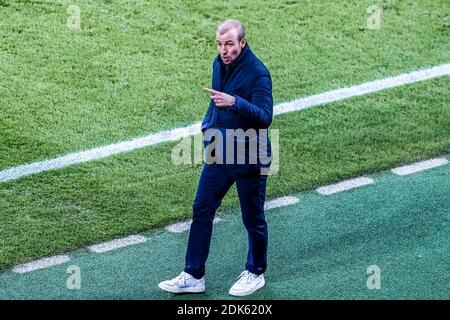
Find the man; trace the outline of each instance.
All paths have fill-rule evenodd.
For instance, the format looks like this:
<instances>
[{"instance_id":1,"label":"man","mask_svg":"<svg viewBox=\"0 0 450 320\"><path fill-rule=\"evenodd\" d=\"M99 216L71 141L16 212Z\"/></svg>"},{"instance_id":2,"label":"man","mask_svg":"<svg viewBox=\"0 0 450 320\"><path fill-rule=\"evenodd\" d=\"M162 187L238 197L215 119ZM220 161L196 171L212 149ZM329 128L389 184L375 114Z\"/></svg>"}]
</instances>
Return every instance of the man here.
<instances>
[{"instance_id":1,"label":"man","mask_svg":"<svg viewBox=\"0 0 450 320\"><path fill-rule=\"evenodd\" d=\"M190 230L184 271L177 277L160 283L159 288L174 293L197 293L205 291L205 265L209 251L214 216L229 188L236 182L241 208L243 221L248 233L249 246L245 268L238 280L229 291L230 295L241 296L249 295L265 285L264 273L267 265L267 252L268 234L264 211L267 175L267 171L262 170L266 164L260 156L256 162L251 161L251 151L245 148L245 163L239 163L234 156L231 164L225 156L229 149L217 147L215 151L216 161L220 153L228 162L218 161L204 165L193 205L193 220ZM252 52L246 40L244 27L238 20L227 20L218 27L216 34L216 41L219 53L213 62L212 89L206 89L211 95L210 105L202 124L204 138L211 136L207 133L213 131L215 138L218 132L234 145L241 143L248 147L249 141L255 138L250 135L238 141L232 130L250 130L267 133L267 129L272 122L273 110L272 85L270 73L264 65ZM271 154L269 141L265 137L266 151ZM260 136L265 134L258 133L257 136L261 144Z\"/></svg>"}]
</instances>

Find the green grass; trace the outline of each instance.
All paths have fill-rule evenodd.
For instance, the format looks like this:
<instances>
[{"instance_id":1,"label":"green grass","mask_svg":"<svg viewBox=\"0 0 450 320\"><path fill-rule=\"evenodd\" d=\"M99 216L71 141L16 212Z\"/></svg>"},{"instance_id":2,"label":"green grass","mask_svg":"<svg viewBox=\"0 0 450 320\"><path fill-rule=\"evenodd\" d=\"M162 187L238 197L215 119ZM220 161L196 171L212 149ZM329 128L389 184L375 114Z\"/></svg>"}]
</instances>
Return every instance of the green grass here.
<instances>
[{"instance_id":1,"label":"green grass","mask_svg":"<svg viewBox=\"0 0 450 320\"><path fill-rule=\"evenodd\" d=\"M165 2L78 1L81 11L81 31L69 31L66 26L68 1L0 1L0 169L106 144L192 123L202 119L208 100L200 88L210 82L211 63L216 53L213 40L216 22L231 15L246 22L251 46L267 65L273 76L275 102L281 102L299 97L450 61L449 2L439 1L385 1L381 31L362 30L371 1L329 1L318 3L314 1L232 1L220 5L212 1ZM0 184L0 269L39 257L73 249L114 237L147 230L190 216L200 166L173 166L169 155L175 142L139 150L102 160L36 175ZM446 77L295 113L278 116L271 127L280 129L281 143L280 173L269 180L268 196L273 197L310 189L322 184L447 152L450 148L450 78ZM223 210L237 207L237 196L233 193L224 201Z\"/></svg>"}]
</instances>

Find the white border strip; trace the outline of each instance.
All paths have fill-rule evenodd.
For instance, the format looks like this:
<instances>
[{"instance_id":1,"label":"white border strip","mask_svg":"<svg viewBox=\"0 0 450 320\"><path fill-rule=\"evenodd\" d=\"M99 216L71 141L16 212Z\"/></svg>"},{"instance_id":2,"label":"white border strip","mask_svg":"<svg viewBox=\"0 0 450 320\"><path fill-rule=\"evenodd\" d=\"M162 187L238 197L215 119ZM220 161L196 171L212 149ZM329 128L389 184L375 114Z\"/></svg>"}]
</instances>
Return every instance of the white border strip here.
<instances>
[{"instance_id":1,"label":"white border strip","mask_svg":"<svg viewBox=\"0 0 450 320\"><path fill-rule=\"evenodd\" d=\"M40 269L48 268L49 267L62 264L69 261L70 257L66 255L59 255L57 256L56 256L45 258L13 267L12 270L15 273L25 273L33 271Z\"/></svg>"},{"instance_id":2,"label":"white border strip","mask_svg":"<svg viewBox=\"0 0 450 320\"><path fill-rule=\"evenodd\" d=\"M291 205L295 204L299 202L299 200L297 197L289 196L285 196L287 197L282 197L274 199L271 200L266 202L264 205L264 210L269 210L280 207L285 206Z\"/></svg>"},{"instance_id":3,"label":"white border strip","mask_svg":"<svg viewBox=\"0 0 450 320\"><path fill-rule=\"evenodd\" d=\"M357 178L343 181L338 183L326 186L316 189L317 192L323 195L329 195L347 190L356 188L374 183L374 180L370 178L364 177L361 177Z\"/></svg>"},{"instance_id":4,"label":"white border strip","mask_svg":"<svg viewBox=\"0 0 450 320\"><path fill-rule=\"evenodd\" d=\"M189 230L192 223L192 220L187 220L189 221L185 221L169 225L165 228L168 232L173 233L181 233ZM215 217L213 221L213 224L216 224L222 221L223 220L219 217Z\"/></svg>"},{"instance_id":5,"label":"white border strip","mask_svg":"<svg viewBox=\"0 0 450 320\"><path fill-rule=\"evenodd\" d=\"M280 114L288 112L297 111L311 107L342 100L349 98L368 94L383 90L400 86L430 79L447 75L450 75L450 64L443 64L430 68L403 74L396 76L373 81L350 87L334 90L285 103L276 106L275 110L275 114Z\"/></svg>"},{"instance_id":6,"label":"white border strip","mask_svg":"<svg viewBox=\"0 0 450 320\"><path fill-rule=\"evenodd\" d=\"M37 173L65 167L76 164L100 159L114 155L126 152L164 142L173 141L199 133L201 128L201 123L197 123L187 127L179 128L150 135L145 137L137 138L131 140L79 152L70 154L56 158L15 167L0 171L0 182L3 182L20 178L21 177Z\"/></svg>"},{"instance_id":7,"label":"white border strip","mask_svg":"<svg viewBox=\"0 0 450 320\"><path fill-rule=\"evenodd\" d=\"M106 242L90 246L88 248L89 251L97 253L102 253L121 248L145 242L147 239L146 237L139 235L132 235L124 238L116 239Z\"/></svg>"},{"instance_id":8,"label":"white border strip","mask_svg":"<svg viewBox=\"0 0 450 320\"><path fill-rule=\"evenodd\" d=\"M73 153L52 159L14 167L0 171L0 182L4 182L37 173L65 167L76 164L104 158L110 156L157 144L164 142L175 141L179 139L199 133L201 128L201 122L186 127L165 131L135 139L79 152ZM280 104L274 107L274 114L277 115L300 110L353 97L367 94L383 90L447 75L450 75L450 63L440 65L430 68L403 74L350 87L338 89Z\"/></svg>"},{"instance_id":9,"label":"white border strip","mask_svg":"<svg viewBox=\"0 0 450 320\"><path fill-rule=\"evenodd\" d=\"M432 159L419 162L412 164L399 167L390 170L394 173L394 174L402 176L407 175L426 170L436 167L448 164L448 160L445 158L434 158L436 159Z\"/></svg>"}]
</instances>

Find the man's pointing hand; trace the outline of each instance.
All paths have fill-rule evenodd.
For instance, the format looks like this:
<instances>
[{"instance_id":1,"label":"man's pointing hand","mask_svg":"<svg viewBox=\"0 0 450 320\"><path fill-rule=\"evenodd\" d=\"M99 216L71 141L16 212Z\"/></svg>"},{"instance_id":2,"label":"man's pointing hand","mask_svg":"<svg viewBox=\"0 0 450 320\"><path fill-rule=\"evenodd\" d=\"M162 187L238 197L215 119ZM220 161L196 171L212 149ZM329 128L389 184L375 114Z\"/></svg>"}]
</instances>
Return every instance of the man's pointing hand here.
<instances>
[{"instance_id":1,"label":"man's pointing hand","mask_svg":"<svg viewBox=\"0 0 450 320\"><path fill-rule=\"evenodd\" d=\"M213 89L207 88L205 86L204 90L209 91L207 92L211 93L211 98L217 107L228 107L234 105L236 98L233 96Z\"/></svg>"}]
</instances>

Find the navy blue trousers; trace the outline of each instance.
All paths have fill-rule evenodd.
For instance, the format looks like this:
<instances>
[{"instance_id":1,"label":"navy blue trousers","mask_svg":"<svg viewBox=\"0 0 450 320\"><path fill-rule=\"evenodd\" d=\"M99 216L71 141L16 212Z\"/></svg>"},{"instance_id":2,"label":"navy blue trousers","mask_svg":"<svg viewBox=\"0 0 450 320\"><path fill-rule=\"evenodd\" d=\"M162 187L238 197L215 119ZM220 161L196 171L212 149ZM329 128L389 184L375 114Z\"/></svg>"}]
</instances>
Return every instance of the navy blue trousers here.
<instances>
[{"instance_id":1,"label":"navy blue trousers","mask_svg":"<svg viewBox=\"0 0 450 320\"><path fill-rule=\"evenodd\" d=\"M193 205L193 221L190 228L185 267L184 271L199 279L205 275L205 265L209 252L214 216L228 190L235 181L240 202L243 222L248 233L248 251L245 269L257 275L264 273L266 269L267 258L268 231L264 211L264 205L266 190L267 175L261 175L259 167L255 165L245 165L205 164L200 177L196 195Z\"/></svg>"}]
</instances>

